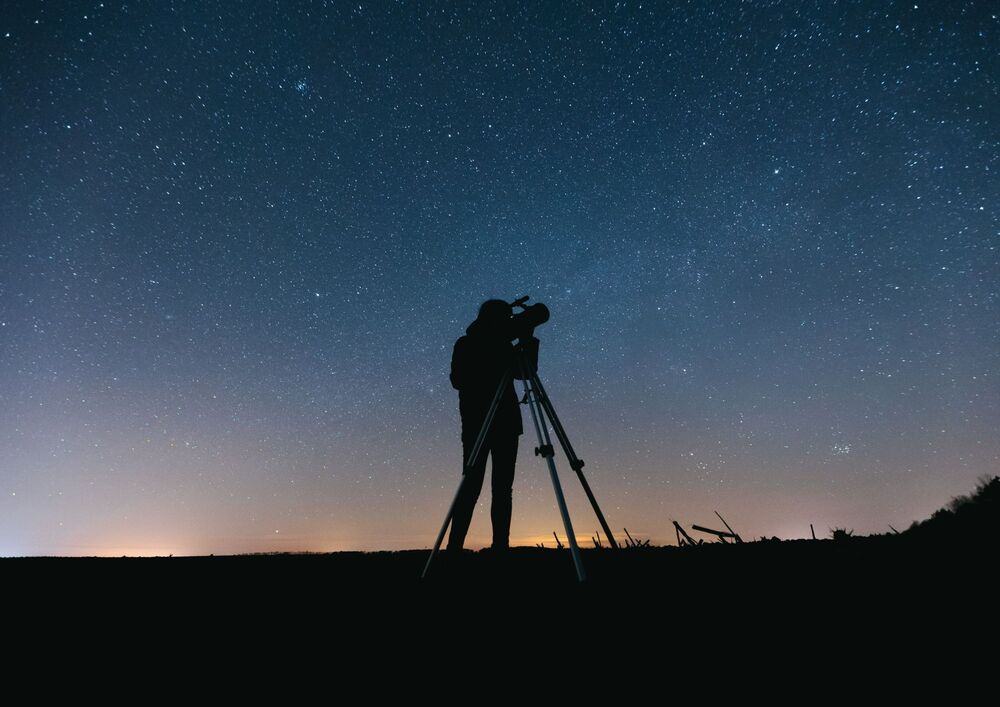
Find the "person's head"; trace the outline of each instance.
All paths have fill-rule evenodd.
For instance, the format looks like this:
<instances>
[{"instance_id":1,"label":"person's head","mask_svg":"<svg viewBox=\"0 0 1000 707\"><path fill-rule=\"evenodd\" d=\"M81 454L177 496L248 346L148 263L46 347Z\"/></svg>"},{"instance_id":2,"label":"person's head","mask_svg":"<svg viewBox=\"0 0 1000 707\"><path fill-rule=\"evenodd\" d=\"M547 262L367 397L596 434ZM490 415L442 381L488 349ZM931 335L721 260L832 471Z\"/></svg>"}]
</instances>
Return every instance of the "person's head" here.
<instances>
[{"instance_id":1,"label":"person's head","mask_svg":"<svg viewBox=\"0 0 1000 707\"><path fill-rule=\"evenodd\" d=\"M511 308L509 304L503 300L497 299L489 299L482 303L480 307L477 319L487 324L494 324L501 323L509 319L511 315Z\"/></svg>"}]
</instances>

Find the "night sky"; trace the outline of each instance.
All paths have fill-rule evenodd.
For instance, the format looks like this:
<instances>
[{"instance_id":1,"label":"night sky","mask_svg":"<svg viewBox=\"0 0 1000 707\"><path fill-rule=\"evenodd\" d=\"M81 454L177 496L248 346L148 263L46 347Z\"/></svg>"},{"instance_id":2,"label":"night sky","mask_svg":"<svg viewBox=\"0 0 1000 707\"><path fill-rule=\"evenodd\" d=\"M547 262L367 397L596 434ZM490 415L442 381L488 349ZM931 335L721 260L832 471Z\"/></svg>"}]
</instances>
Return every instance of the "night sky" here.
<instances>
[{"instance_id":1,"label":"night sky","mask_svg":"<svg viewBox=\"0 0 1000 707\"><path fill-rule=\"evenodd\" d=\"M1000 469L1000 114L998 5L987 2L820 2L439 3L5 2L0 23L0 554L178 554L431 547L457 486L462 464L457 394L448 381L452 347L485 299L528 296L549 306L552 320L540 328L540 373L613 530L673 544L672 520L718 527L715 509L743 536L795 538L844 526L859 534L903 529ZM533 544L563 530L526 407L515 482L511 544ZM598 524L563 456L557 457L578 536L589 546ZM466 546L490 544L488 480Z\"/></svg>"}]
</instances>

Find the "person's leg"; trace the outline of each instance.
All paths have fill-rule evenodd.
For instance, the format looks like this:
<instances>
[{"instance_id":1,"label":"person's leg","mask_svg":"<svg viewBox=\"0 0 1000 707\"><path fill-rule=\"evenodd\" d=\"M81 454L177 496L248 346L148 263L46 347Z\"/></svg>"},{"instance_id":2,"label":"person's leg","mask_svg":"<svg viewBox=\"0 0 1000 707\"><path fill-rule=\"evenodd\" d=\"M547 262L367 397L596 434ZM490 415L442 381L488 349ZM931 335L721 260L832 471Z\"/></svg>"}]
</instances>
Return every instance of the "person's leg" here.
<instances>
[{"instance_id":1,"label":"person's leg","mask_svg":"<svg viewBox=\"0 0 1000 707\"><path fill-rule=\"evenodd\" d=\"M471 523L473 512L481 491L484 479L488 450L485 446L480 452L478 461L474 467L465 471L467 477L456 501L450 529L447 547L449 551L457 552L462 550L467 532ZM463 467L470 454L474 441L463 437Z\"/></svg>"},{"instance_id":2,"label":"person's leg","mask_svg":"<svg viewBox=\"0 0 1000 707\"><path fill-rule=\"evenodd\" d=\"M498 549L507 549L509 545L509 535L512 512L512 489L518 445L518 434L498 436L491 445L492 465L491 479L492 491L491 515L493 534L493 548Z\"/></svg>"}]
</instances>

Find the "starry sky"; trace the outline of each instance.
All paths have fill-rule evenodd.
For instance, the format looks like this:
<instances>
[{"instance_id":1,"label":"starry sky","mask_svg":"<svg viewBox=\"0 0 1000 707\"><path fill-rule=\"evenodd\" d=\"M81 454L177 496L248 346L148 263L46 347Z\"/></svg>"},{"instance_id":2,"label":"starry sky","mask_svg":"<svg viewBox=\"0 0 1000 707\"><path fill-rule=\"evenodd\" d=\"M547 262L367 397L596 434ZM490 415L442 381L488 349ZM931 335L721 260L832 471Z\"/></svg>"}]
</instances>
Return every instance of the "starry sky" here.
<instances>
[{"instance_id":1,"label":"starry sky","mask_svg":"<svg viewBox=\"0 0 1000 707\"><path fill-rule=\"evenodd\" d=\"M0 555L169 554L430 548L462 473L458 395L448 381L452 347L485 299L528 296L549 306L552 320L540 328L540 373L613 530L673 544L672 520L716 527L715 509L744 537L828 535L835 526L867 533L906 528L1000 468L1000 184L998 6L985 2L230 2L7 2L0 24ZM534 544L564 532L526 408L515 482L512 544ZM599 525L564 458L557 458L579 538L588 545ZM490 544L488 480L466 546Z\"/></svg>"}]
</instances>

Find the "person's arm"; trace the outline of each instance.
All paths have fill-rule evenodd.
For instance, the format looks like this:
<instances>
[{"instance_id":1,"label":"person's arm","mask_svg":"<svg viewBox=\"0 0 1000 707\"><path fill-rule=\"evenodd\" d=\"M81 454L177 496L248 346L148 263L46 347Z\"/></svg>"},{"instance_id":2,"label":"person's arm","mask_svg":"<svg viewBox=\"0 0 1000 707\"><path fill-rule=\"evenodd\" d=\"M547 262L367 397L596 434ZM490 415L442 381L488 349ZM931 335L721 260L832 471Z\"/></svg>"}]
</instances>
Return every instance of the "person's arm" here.
<instances>
[{"instance_id":1,"label":"person's arm","mask_svg":"<svg viewBox=\"0 0 1000 707\"><path fill-rule=\"evenodd\" d=\"M454 345L451 365L450 380L454 389L459 390L466 386L468 376L467 374L468 364L466 352L467 344L467 338L464 336L458 339Z\"/></svg>"}]
</instances>

